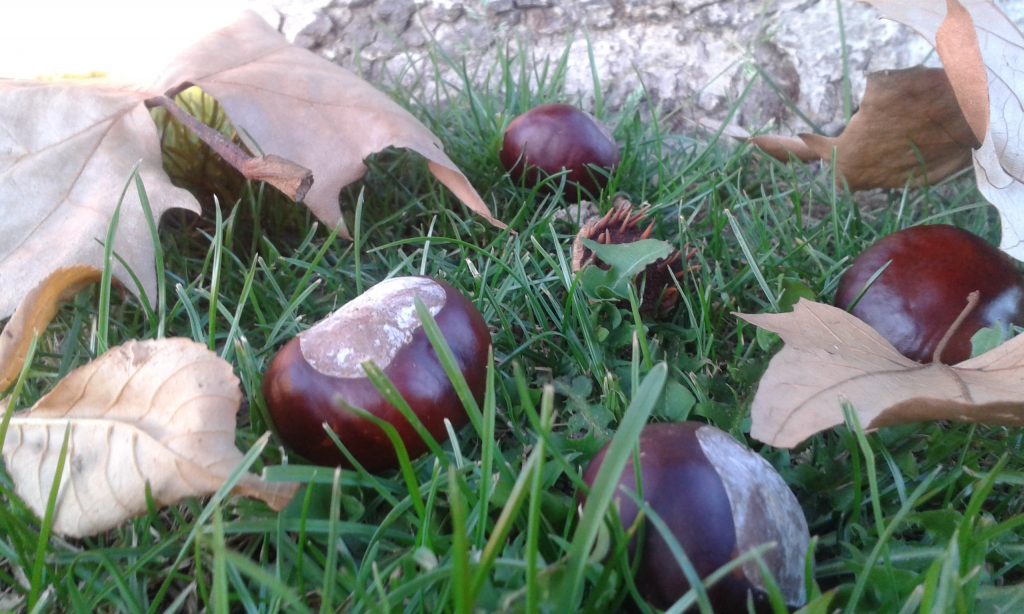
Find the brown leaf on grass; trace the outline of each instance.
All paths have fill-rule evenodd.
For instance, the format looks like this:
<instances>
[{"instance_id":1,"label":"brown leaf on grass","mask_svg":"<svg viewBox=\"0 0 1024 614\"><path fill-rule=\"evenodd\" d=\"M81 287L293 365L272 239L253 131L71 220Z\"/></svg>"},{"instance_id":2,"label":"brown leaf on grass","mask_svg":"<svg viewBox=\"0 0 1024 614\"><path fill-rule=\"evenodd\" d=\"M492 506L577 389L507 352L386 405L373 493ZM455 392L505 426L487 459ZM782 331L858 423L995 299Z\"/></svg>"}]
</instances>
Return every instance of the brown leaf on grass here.
<instances>
[{"instance_id":1,"label":"brown leaf on grass","mask_svg":"<svg viewBox=\"0 0 1024 614\"><path fill-rule=\"evenodd\" d=\"M304 201L314 214L332 228L342 222L337 196L341 188L361 178L367 169L362 160L388 147L406 148L426 157L430 171L468 207L496 226L505 226L493 216L462 173L446 155L438 139L406 110L351 72L304 49L291 45L257 15L249 11L232 25L209 36L181 55L176 63L159 80L157 87L172 95L193 84L213 96L225 110L233 125L265 152L279 155L313 170L315 181Z\"/></svg>"},{"instance_id":2,"label":"brown leaf on grass","mask_svg":"<svg viewBox=\"0 0 1024 614\"><path fill-rule=\"evenodd\" d=\"M156 128L143 102L147 94L131 88L91 84L0 81L0 238L0 320L10 315L23 296L54 271L79 265L103 269L104 249L102 243L123 192L118 232L112 247L138 277L148 295L155 296L154 246L136 189L124 189L135 164L146 188L155 219L171 208L183 208L199 213L198 203L187 191L174 187L164 173ZM136 290L127 271L116 261L113 274L128 288Z\"/></svg>"},{"instance_id":3,"label":"brown leaf on grass","mask_svg":"<svg viewBox=\"0 0 1024 614\"><path fill-rule=\"evenodd\" d=\"M806 143L799 137L768 134L754 136L746 129L736 124L731 123L727 124L710 118L701 118L696 122L699 126L715 134L750 143L769 155L781 161L785 162L794 157L799 160L805 162L820 160L820 156L808 147Z\"/></svg>"},{"instance_id":4,"label":"brown leaf on grass","mask_svg":"<svg viewBox=\"0 0 1024 614\"><path fill-rule=\"evenodd\" d=\"M838 138L802 133L798 138L773 135L755 137L751 142L778 159L787 161L791 155L803 161L823 160L831 161L835 152L837 172L852 190L880 188L902 188L909 182L914 185L935 183L969 166L972 148L979 144L957 103L957 98L943 70L922 67L868 74L867 87L860 108Z\"/></svg>"},{"instance_id":5,"label":"brown leaf on grass","mask_svg":"<svg viewBox=\"0 0 1024 614\"><path fill-rule=\"evenodd\" d=\"M12 416L1 454L20 498L40 517L46 508L66 430L70 430L68 450L58 492L53 528L58 534L81 537L100 533L147 511L146 485L157 505L170 505L186 497L210 495L222 486L244 458L235 445L235 421L241 398L239 383L229 364L199 344L187 339L165 339L154 341L133 341L112 349L96 360L72 372L30 410ZM252 474L244 474L232 492L261 499L275 510L283 509L295 491L292 485L270 484Z\"/></svg>"},{"instance_id":6,"label":"brown leaf on grass","mask_svg":"<svg viewBox=\"0 0 1024 614\"><path fill-rule=\"evenodd\" d=\"M1024 425L1024 336L1018 336L986 353L953 366L936 363L921 364L904 357L867 324L839 308L801 299L792 312L777 314L736 314L743 320L780 336L786 345L772 359L753 399L751 436L775 446L791 448L815 434L843 423L843 405L847 403L854 409L864 430L928 420L945 420L1019 426Z\"/></svg>"},{"instance_id":7,"label":"brown leaf on grass","mask_svg":"<svg viewBox=\"0 0 1024 614\"><path fill-rule=\"evenodd\" d=\"M307 204L317 217L333 228L342 223L338 200L340 188L364 176L366 156L391 146L411 149L427 159L430 170L466 205L494 225L502 226L443 150L437 138L407 111L352 73L308 51L293 46L251 11L228 27L213 33L180 55L147 87L90 82L29 82L0 80L0 237L0 319L10 316L21 297L55 270L80 265L102 268L103 243L113 214L124 191L114 250L137 276L147 296L155 295L154 248L135 186L124 187L137 163L156 221L170 208L184 208L199 213L198 203L187 191L174 187L164 173L157 131L146 104L161 104L166 96L196 83L215 97L253 150L266 155L254 157L240 150L237 168L252 177L269 180ZM127 289L138 291L124 266L116 262L113 274ZM308 169L313 171L313 185L308 187Z\"/></svg>"},{"instance_id":8,"label":"brown leaf on grass","mask_svg":"<svg viewBox=\"0 0 1024 614\"><path fill-rule=\"evenodd\" d=\"M801 137L778 135L759 135L749 139L752 144L771 156L786 163L791 157L804 162L810 162L823 159L820 153L811 148L805 140Z\"/></svg>"},{"instance_id":9,"label":"brown leaf on grass","mask_svg":"<svg viewBox=\"0 0 1024 614\"><path fill-rule=\"evenodd\" d=\"M1024 260L1024 160L1024 80L1020 68L1024 60L1024 36L1011 19L993 1L973 0L940 2L921 0L866 0L886 17L914 28L935 46L950 78L959 100L975 129L984 129L981 147L974 152L973 159L978 188L986 200L998 209L1002 225L1002 249L1019 260Z\"/></svg>"},{"instance_id":10,"label":"brown leaf on grass","mask_svg":"<svg viewBox=\"0 0 1024 614\"><path fill-rule=\"evenodd\" d=\"M5 325L0 336L0 392L4 391L17 380L34 337L42 332L53 318L61 302L67 300L84 288L100 280L102 272L98 269L86 266L77 266L55 271L23 297L14 314Z\"/></svg>"}]
</instances>

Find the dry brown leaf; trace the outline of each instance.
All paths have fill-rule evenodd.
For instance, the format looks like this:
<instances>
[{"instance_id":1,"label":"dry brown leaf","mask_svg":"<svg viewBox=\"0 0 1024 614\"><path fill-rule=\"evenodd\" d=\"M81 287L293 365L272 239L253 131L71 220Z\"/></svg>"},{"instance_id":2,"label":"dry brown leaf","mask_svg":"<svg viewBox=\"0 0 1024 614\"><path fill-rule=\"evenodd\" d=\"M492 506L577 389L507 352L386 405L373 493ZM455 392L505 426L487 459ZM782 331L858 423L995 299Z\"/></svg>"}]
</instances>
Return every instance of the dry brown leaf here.
<instances>
[{"instance_id":1,"label":"dry brown leaf","mask_svg":"<svg viewBox=\"0 0 1024 614\"><path fill-rule=\"evenodd\" d=\"M0 237L0 319L10 316L22 296L57 269L81 265L102 268L103 242L114 209L136 162L157 219L171 207L200 211L197 202L187 191L173 187L163 171L157 132L146 105L195 83L217 98L237 130L254 141L251 145L267 155L243 166L243 170L276 180L283 189L300 196L305 188L302 174L311 168L314 180L304 200L317 217L333 227L341 223L338 190L365 174L364 157L391 146L412 149L427 159L429 168L462 202L496 226L502 227L426 127L392 100L345 69L291 44L253 13L247 11L235 24L213 33L183 53L148 87L76 82L28 82L0 80ZM125 193L114 250L131 267L149 296L155 295L156 283L150 234L136 191L132 186ZM116 262L113 275L131 290L136 288L123 267Z\"/></svg>"},{"instance_id":2,"label":"dry brown leaf","mask_svg":"<svg viewBox=\"0 0 1024 614\"><path fill-rule=\"evenodd\" d=\"M923 67L876 72L867 76L867 87L860 108L838 138L802 133L798 138L772 135L758 136L751 141L770 155L786 162L791 155L803 161L831 160L835 151L837 174L844 179L851 190L904 187L909 180L911 184L934 183L969 166L972 150L978 143L957 102L957 98L943 70Z\"/></svg>"},{"instance_id":3,"label":"dry brown leaf","mask_svg":"<svg viewBox=\"0 0 1024 614\"><path fill-rule=\"evenodd\" d=\"M949 74L959 100L975 129L979 126L985 129L981 147L974 152L974 166L979 192L999 210L1002 224L1002 249L1019 260L1024 260L1024 189L1024 79L1019 68L1024 61L1024 36L1011 19L994 3L988 0L942 1L934 0L866 0L888 18L912 27L935 46ZM976 47L971 38L971 31L976 39Z\"/></svg>"},{"instance_id":4,"label":"dry brown leaf","mask_svg":"<svg viewBox=\"0 0 1024 614\"><path fill-rule=\"evenodd\" d=\"M158 505L168 505L187 497L209 495L222 486L244 457L235 446L235 421L241 398L239 383L229 364L199 344L187 339L165 339L153 341L133 341L117 347L68 375L29 411L13 415L2 451L3 458L18 495L38 515L45 510L66 429L70 429L70 441L55 512L53 530L58 533L79 538L111 529L126 520L146 512L146 483ZM237 484L234 493L261 499L276 510L283 508L294 492L294 486L269 484L249 473Z\"/></svg>"},{"instance_id":5,"label":"dry brown leaf","mask_svg":"<svg viewBox=\"0 0 1024 614\"><path fill-rule=\"evenodd\" d=\"M786 162L793 158L806 162L820 160L821 156L811 149L807 145L800 137L769 134L754 136L747 130L739 125L731 123L727 124L710 118L701 118L696 123L702 127L712 132L740 141L748 142L769 155L781 161Z\"/></svg>"},{"instance_id":6,"label":"dry brown leaf","mask_svg":"<svg viewBox=\"0 0 1024 614\"><path fill-rule=\"evenodd\" d=\"M792 157L804 162L810 162L822 159L822 155L810 147L802 137L775 135L758 135L749 139L752 144L773 157L786 163Z\"/></svg>"},{"instance_id":7,"label":"dry brown leaf","mask_svg":"<svg viewBox=\"0 0 1024 614\"><path fill-rule=\"evenodd\" d=\"M789 314L736 314L743 320L781 336L786 345L772 359L753 399L751 436L775 446L792 448L812 435L843 423L843 403L851 404L865 430L927 420L946 420L1017 426L1024 425L1024 336L1018 336L986 353L953 366L938 364L921 364L904 357L867 324L837 307L801 299Z\"/></svg>"},{"instance_id":8,"label":"dry brown leaf","mask_svg":"<svg viewBox=\"0 0 1024 614\"><path fill-rule=\"evenodd\" d=\"M483 201L444 151L438 139L406 110L351 72L304 49L291 45L255 13L248 12L236 23L209 36L183 54L156 85L172 94L194 83L217 100L241 135L251 136L262 151L279 155L313 170L315 181L304 201L314 214L332 228L342 222L338 201L339 189L362 177L367 169L362 160L388 147L407 148L427 158L431 172L469 207L494 225L504 227L490 213Z\"/></svg>"},{"instance_id":9,"label":"dry brown leaf","mask_svg":"<svg viewBox=\"0 0 1024 614\"><path fill-rule=\"evenodd\" d=\"M67 300L84 288L100 280L102 272L98 269L86 266L78 266L59 270L51 274L24 297L0 334L0 392L4 391L17 380L34 337L42 332L53 318L61 302Z\"/></svg>"},{"instance_id":10,"label":"dry brown leaf","mask_svg":"<svg viewBox=\"0 0 1024 614\"><path fill-rule=\"evenodd\" d=\"M940 26L936 35L936 49L942 61L960 107L971 129L976 141L980 144L984 141L989 123L989 104L986 72L977 36L971 16L963 6L955 0L949 0L947 4L947 16Z\"/></svg>"}]
</instances>

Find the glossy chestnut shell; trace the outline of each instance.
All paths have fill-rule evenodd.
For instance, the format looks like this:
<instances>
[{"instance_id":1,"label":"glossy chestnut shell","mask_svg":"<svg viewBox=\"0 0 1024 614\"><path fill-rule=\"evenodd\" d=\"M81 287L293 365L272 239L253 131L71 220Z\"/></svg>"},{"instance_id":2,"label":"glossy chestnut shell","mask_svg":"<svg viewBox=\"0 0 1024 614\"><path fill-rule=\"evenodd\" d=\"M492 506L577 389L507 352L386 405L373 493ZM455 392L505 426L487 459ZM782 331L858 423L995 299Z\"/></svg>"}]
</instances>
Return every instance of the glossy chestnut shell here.
<instances>
[{"instance_id":1,"label":"glossy chestnut shell","mask_svg":"<svg viewBox=\"0 0 1024 614\"><path fill-rule=\"evenodd\" d=\"M763 556L789 606L801 606L806 599L804 581L804 557L810 540L806 520L794 495L768 462L717 428L694 422L653 424L645 427L639 439L643 499L667 526L702 579L753 547L773 541L779 545ZM691 588L666 540L652 524L646 523L642 544L631 544L631 549L642 548L634 580L645 599L658 608L668 608ZM750 560L707 589L711 603L716 612L746 612L749 598L758 611L771 611L756 561ZM618 514L623 527L632 526L639 510L631 496L617 495ZM619 490L636 491L635 471L631 459L619 479ZM606 453L607 447L594 457L584 474L586 484L593 484Z\"/></svg>"},{"instance_id":2,"label":"glossy chestnut shell","mask_svg":"<svg viewBox=\"0 0 1024 614\"><path fill-rule=\"evenodd\" d=\"M322 427L325 422L361 465L373 472L397 467L397 456L390 441L378 426L345 409L346 405L358 407L395 426L412 458L425 452L428 447L398 410L385 401L361 369L362 359L389 344L396 345L388 356L376 362L433 437L442 442L446 439L445 417L458 429L469 419L415 314L412 297L428 289L433 299L431 311L473 395L479 402L483 396L491 336L484 319L472 303L447 283L427 278L394 278L381 283L287 343L272 360L261 385L275 430L289 447L313 462L327 466L350 465ZM358 318L336 317L347 309L369 315L374 325L359 324ZM384 284L406 284L395 295Z\"/></svg>"},{"instance_id":3,"label":"glossy chestnut shell","mask_svg":"<svg viewBox=\"0 0 1024 614\"><path fill-rule=\"evenodd\" d=\"M940 341L966 305L968 295L975 290L980 292L979 303L952 336L942 353L941 362L953 365L971 356L971 337L980 329L998 323L1024 324L1024 281L1011 259L976 235L950 225L924 225L909 228L886 236L866 249L841 278L835 300L836 306L849 311L876 330L905 356L920 362L930 362ZM850 310L850 305L862 291L872 276L890 261L891 262Z\"/></svg>"},{"instance_id":4,"label":"glossy chestnut shell","mask_svg":"<svg viewBox=\"0 0 1024 614\"><path fill-rule=\"evenodd\" d=\"M548 176L566 170L567 188L573 189L577 186L593 197L598 196L607 183L608 175L617 165L620 159L619 149L610 133L590 115L571 105L563 104L547 104L536 107L514 119L505 130L500 156L502 164L516 182L522 182L528 187L535 186Z\"/></svg>"}]
</instances>

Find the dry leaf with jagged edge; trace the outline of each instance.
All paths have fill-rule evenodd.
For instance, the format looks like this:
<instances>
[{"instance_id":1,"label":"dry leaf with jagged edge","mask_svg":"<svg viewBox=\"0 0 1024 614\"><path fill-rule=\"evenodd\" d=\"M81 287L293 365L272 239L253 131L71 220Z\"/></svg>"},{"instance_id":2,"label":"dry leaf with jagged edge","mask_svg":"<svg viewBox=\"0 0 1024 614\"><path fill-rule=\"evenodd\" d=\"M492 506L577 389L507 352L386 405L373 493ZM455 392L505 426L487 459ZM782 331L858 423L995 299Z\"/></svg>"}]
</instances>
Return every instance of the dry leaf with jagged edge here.
<instances>
[{"instance_id":1,"label":"dry leaf with jagged edge","mask_svg":"<svg viewBox=\"0 0 1024 614\"><path fill-rule=\"evenodd\" d=\"M947 71L959 101L981 141L981 146L973 154L977 185L984 198L998 209L1002 226L1001 248L1019 260L1024 260L1024 159L1024 78L1019 70L1024 58L1024 36L1014 23L995 3L985 0L943 1L935 0L866 0L885 17L914 28L934 45Z\"/></svg>"},{"instance_id":2,"label":"dry leaf with jagged edge","mask_svg":"<svg viewBox=\"0 0 1024 614\"><path fill-rule=\"evenodd\" d=\"M882 188L901 188L907 185L932 184L970 166L972 148L979 144L957 101L953 88L943 69L915 67L907 69L876 72L868 75L866 89L860 108L838 138L804 133L798 136L763 135L750 138L751 143L775 158L786 161L791 157L807 162L818 160L831 161L834 155L838 179L843 178L851 190Z\"/></svg>"},{"instance_id":3,"label":"dry leaf with jagged edge","mask_svg":"<svg viewBox=\"0 0 1024 614\"><path fill-rule=\"evenodd\" d=\"M439 140L405 109L349 71L306 50L290 44L256 14L248 11L234 24L211 35L182 54L159 79L156 88L172 95L194 84L215 98L243 137L251 137L262 150L282 156L312 170L315 180L304 201L316 216L332 228L342 222L338 201L339 190L363 176L367 169L362 160L388 147L408 148L427 159L430 171L472 210L496 226L505 226L491 215L487 206L445 153Z\"/></svg>"},{"instance_id":4,"label":"dry leaf with jagged edge","mask_svg":"<svg viewBox=\"0 0 1024 614\"><path fill-rule=\"evenodd\" d=\"M39 516L46 508L66 429L70 429L68 452L59 488L53 524L55 533L81 538L104 531L147 511L146 485L158 505L169 505L186 497L210 495L222 486L244 458L235 445L236 414L241 400L239 385L230 365L203 346L185 338L127 342L66 376L28 411L12 415L1 454L15 485L15 493ZM272 484L247 473L234 485L234 494L258 498L276 510L283 509L295 491L294 485Z\"/></svg>"},{"instance_id":5,"label":"dry leaf with jagged edge","mask_svg":"<svg viewBox=\"0 0 1024 614\"><path fill-rule=\"evenodd\" d=\"M177 57L167 68L154 67L162 76L144 87L88 81L55 81L35 82L0 80L0 235L7 239L0 244L0 319L10 316L21 297L55 270L80 265L102 268L104 236L135 164L146 188L155 220L172 207L200 211L197 202L187 191L174 187L163 171L157 131L146 105L174 109L169 95L195 83L217 98L240 135L252 137L251 148L267 155L254 157L239 151L240 159L231 163L249 178L271 181L307 206L332 229L343 222L338 201L340 188L365 174L364 157L390 146L408 148L425 157L432 173L471 209L496 226L502 226L426 127L384 94L341 67L289 43L254 13L247 12L235 23L213 33ZM125 191L113 249L137 276L147 296L155 295L154 251L148 225L135 188ZM130 291L137 290L122 263L114 262L114 275ZM229 141L219 151L225 155L233 151ZM309 169L313 172L313 185L306 191Z\"/></svg>"},{"instance_id":6,"label":"dry leaf with jagged edge","mask_svg":"<svg viewBox=\"0 0 1024 614\"><path fill-rule=\"evenodd\" d=\"M156 127L143 103L148 94L127 88L73 83L0 81L0 237L0 320L10 315L22 297L55 270L75 266L103 267L105 239L110 221L135 164L145 185L155 219L174 207L199 212L199 205L187 191L174 187L164 172ZM113 249L141 280L147 294L155 296L154 246L136 189L126 190ZM135 288L121 263L114 263L114 275L128 287Z\"/></svg>"},{"instance_id":7,"label":"dry leaf with jagged edge","mask_svg":"<svg viewBox=\"0 0 1024 614\"><path fill-rule=\"evenodd\" d=\"M921 364L903 356L866 323L836 307L801 299L791 312L776 314L735 314L741 319L780 336L786 345L772 358L759 384L751 407L751 436L772 446L792 448L814 434L843 423L843 405L849 402L866 431L886 426L932 420L945 420L1019 426L1024 425L1024 336L1018 336L983 354L952 366L937 363Z\"/></svg>"}]
</instances>

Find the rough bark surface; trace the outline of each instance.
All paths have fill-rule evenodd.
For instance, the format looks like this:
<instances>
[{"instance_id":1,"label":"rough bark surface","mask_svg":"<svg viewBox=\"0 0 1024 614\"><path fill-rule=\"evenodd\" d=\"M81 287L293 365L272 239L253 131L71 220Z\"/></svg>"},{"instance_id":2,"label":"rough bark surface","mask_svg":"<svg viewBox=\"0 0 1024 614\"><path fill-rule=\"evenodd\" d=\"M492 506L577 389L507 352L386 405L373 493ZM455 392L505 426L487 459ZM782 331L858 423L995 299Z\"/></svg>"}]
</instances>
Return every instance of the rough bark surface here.
<instances>
[{"instance_id":1,"label":"rough bark surface","mask_svg":"<svg viewBox=\"0 0 1024 614\"><path fill-rule=\"evenodd\" d=\"M414 83L423 66L430 67L431 53L442 52L453 58L465 58L479 79L495 78L494 59L510 42L541 60L557 60L568 47L567 96L592 104L593 74L598 75L605 103L614 108L643 90L666 110L678 110L684 119L723 118L736 106L736 121L751 130L768 126L836 133L864 91L866 72L935 62L928 44L907 28L881 19L871 7L846 0L590 0L563 2L552 0L281 0L265 5L260 11L290 39L358 72L375 84L401 80L405 86L431 87ZM1024 0L999 3L1015 20L1024 15ZM596 71L591 70L591 49Z\"/></svg>"}]
</instances>

